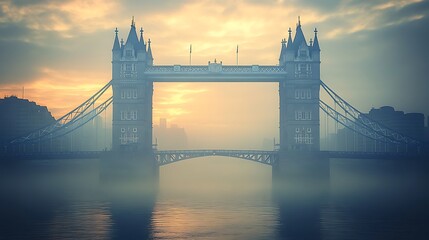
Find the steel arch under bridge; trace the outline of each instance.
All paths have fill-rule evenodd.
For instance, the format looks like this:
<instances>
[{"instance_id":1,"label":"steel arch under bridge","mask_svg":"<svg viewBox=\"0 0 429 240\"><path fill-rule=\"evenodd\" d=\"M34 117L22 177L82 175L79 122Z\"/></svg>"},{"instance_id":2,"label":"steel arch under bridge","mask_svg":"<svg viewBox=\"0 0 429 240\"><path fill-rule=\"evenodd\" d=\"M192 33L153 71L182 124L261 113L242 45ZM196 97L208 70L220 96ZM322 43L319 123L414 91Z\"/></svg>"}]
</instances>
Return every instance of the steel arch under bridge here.
<instances>
[{"instance_id":1,"label":"steel arch under bridge","mask_svg":"<svg viewBox=\"0 0 429 240\"><path fill-rule=\"evenodd\" d=\"M278 162L278 151L270 151L248 150L167 150L165 151L155 151L154 153L156 162L160 166L165 165L184 160L189 159L201 157L212 156L220 156L236 158L248 160L272 166Z\"/></svg>"}]
</instances>

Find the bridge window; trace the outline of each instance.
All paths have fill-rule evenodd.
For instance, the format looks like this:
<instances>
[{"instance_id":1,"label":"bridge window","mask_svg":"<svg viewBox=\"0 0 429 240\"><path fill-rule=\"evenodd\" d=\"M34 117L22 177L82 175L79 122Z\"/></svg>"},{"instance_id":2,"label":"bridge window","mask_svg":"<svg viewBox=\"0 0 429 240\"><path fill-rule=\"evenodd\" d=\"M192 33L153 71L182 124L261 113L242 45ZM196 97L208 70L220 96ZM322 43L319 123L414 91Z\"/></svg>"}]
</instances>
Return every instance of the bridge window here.
<instances>
[{"instance_id":1,"label":"bridge window","mask_svg":"<svg viewBox=\"0 0 429 240\"><path fill-rule=\"evenodd\" d=\"M134 71L135 69L135 64L131 63L123 63L121 67L121 70L124 71Z\"/></svg>"},{"instance_id":2,"label":"bridge window","mask_svg":"<svg viewBox=\"0 0 429 240\"><path fill-rule=\"evenodd\" d=\"M132 57L133 53L133 51L131 50L126 50L125 52L125 56L128 57Z\"/></svg>"},{"instance_id":3,"label":"bridge window","mask_svg":"<svg viewBox=\"0 0 429 240\"><path fill-rule=\"evenodd\" d=\"M312 120L312 112L310 111L295 111L295 120Z\"/></svg>"},{"instance_id":4,"label":"bridge window","mask_svg":"<svg viewBox=\"0 0 429 240\"><path fill-rule=\"evenodd\" d=\"M306 92L306 99L311 99L311 89L306 89L305 94Z\"/></svg>"},{"instance_id":5,"label":"bridge window","mask_svg":"<svg viewBox=\"0 0 429 240\"><path fill-rule=\"evenodd\" d=\"M302 111L295 111L295 120L302 120Z\"/></svg>"},{"instance_id":6,"label":"bridge window","mask_svg":"<svg viewBox=\"0 0 429 240\"><path fill-rule=\"evenodd\" d=\"M137 89L124 89L122 90L121 91L121 99L137 99Z\"/></svg>"},{"instance_id":7,"label":"bridge window","mask_svg":"<svg viewBox=\"0 0 429 240\"><path fill-rule=\"evenodd\" d=\"M139 138L137 132L137 128L125 128L121 128L121 131L120 140L121 144L137 143ZM122 129L124 130L123 132Z\"/></svg>"},{"instance_id":8,"label":"bridge window","mask_svg":"<svg viewBox=\"0 0 429 240\"><path fill-rule=\"evenodd\" d=\"M311 99L311 89L296 89L295 92L295 99Z\"/></svg>"},{"instance_id":9,"label":"bridge window","mask_svg":"<svg viewBox=\"0 0 429 240\"><path fill-rule=\"evenodd\" d=\"M137 118L137 111L121 111L121 120L137 120L138 116Z\"/></svg>"},{"instance_id":10,"label":"bridge window","mask_svg":"<svg viewBox=\"0 0 429 240\"><path fill-rule=\"evenodd\" d=\"M296 128L295 137L295 143L298 144L313 144L313 137L311 132L311 128L306 128L302 127L304 128Z\"/></svg>"},{"instance_id":11,"label":"bridge window","mask_svg":"<svg viewBox=\"0 0 429 240\"><path fill-rule=\"evenodd\" d=\"M301 57L307 57L307 52L304 48L304 50L299 50L298 56L299 55Z\"/></svg>"},{"instance_id":12,"label":"bridge window","mask_svg":"<svg viewBox=\"0 0 429 240\"><path fill-rule=\"evenodd\" d=\"M121 77L124 78L136 78L137 76L136 65L132 63L123 63L121 66Z\"/></svg>"},{"instance_id":13,"label":"bridge window","mask_svg":"<svg viewBox=\"0 0 429 240\"><path fill-rule=\"evenodd\" d=\"M305 112L304 115L304 119L302 120L311 120L311 112Z\"/></svg>"},{"instance_id":14,"label":"bridge window","mask_svg":"<svg viewBox=\"0 0 429 240\"><path fill-rule=\"evenodd\" d=\"M299 63L298 66L298 71L304 73L311 71L311 65L307 63Z\"/></svg>"},{"instance_id":15,"label":"bridge window","mask_svg":"<svg viewBox=\"0 0 429 240\"><path fill-rule=\"evenodd\" d=\"M295 65L295 77L302 78L306 77L310 77L312 73L311 72L311 64L305 63L300 63Z\"/></svg>"},{"instance_id":16,"label":"bridge window","mask_svg":"<svg viewBox=\"0 0 429 240\"><path fill-rule=\"evenodd\" d=\"M137 120L137 111L131 111L131 120Z\"/></svg>"},{"instance_id":17,"label":"bridge window","mask_svg":"<svg viewBox=\"0 0 429 240\"><path fill-rule=\"evenodd\" d=\"M121 139L121 144L126 144L127 143L127 139L126 134L121 134L120 141Z\"/></svg>"},{"instance_id":18,"label":"bridge window","mask_svg":"<svg viewBox=\"0 0 429 240\"><path fill-rule=\"evenodd\" d=\"M138 136L137 134L126 132L128 133L121 133L121 137L120 138L121 144L137 143L138 141Z\"/></svg>"}]
</instances>

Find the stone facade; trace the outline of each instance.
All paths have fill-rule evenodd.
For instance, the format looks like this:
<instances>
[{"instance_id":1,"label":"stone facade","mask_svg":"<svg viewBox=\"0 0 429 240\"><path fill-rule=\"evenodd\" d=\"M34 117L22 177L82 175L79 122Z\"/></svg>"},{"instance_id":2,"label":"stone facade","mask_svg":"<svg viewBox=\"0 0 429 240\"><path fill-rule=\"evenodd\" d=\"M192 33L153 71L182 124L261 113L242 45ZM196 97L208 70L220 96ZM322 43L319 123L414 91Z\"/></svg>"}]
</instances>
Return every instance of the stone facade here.
<instances>
[{"instance_id":1,"label":"stone facade","mask_svg":"<svg viewBox=\"0 0 429 240\"><path fill-rule=\"evenodd\" d=\"M317 36L317 30L315 30L314 40L307 44L299 21L293 41L290 28L288 41L282 40L282 48L279 61L279 65L285 67L287 72L287 78L279 82L280 107L280 150L285 151L320 151L320 145L319 101L320 83L320 49Z\"/></svg>"},{"instance_id":2,"label":"stone facade","mask_svg":"<svg viewBox=\"0 0 429 240\"><path fill-rule=\"evenodd\" d=\"M279 62L279 66L222 66L222 62L209 63L208 66L195 66L183 67L178 65L154 67L152 54L150 46L150 38L147 47L144 42L142 29L140 33L140 41L137 36L135 25L133 20L126 43L120 42L116 33L112 53L113 116L112 145L113 150L132 149L145 151L152 149L152 109L153 81L172 81L167 79L176 76L176 81L187 80L192 76L198 76L193 80L218 81L242 81L272 81L271 78L275 77L275 81L279 81L280 109L280 150L289 151L320 151L319 108L320 70L320 50L317 35L317 30L315 30L314 41L307 42L302 31L300 22L297 25L296 32L293 42L290 28L288 41L283 39ZM221 75L224 80L218 80ZM161 74L163 78L156 77Z\"/></svg>"},{"instance_id":3,"label":"stone facade","mask_svg":"<svg viewBox=\"0 0 429 240\"><path fill-rule=\"evenodd\" d=\"M153 82L144 77L145 68L152 65L153 61L150 44L150 40L146 45L143 38L143 29L140 30L140 40L138 39L134 22L133 20L126 44L122 40L119 44L118 31L116 34L112 51L112 74L113 100L113 117L112 140L112 150L116 151L121 150L133 150L144 151L152 149L152 108Z\"/></svg>"}]
</instances>

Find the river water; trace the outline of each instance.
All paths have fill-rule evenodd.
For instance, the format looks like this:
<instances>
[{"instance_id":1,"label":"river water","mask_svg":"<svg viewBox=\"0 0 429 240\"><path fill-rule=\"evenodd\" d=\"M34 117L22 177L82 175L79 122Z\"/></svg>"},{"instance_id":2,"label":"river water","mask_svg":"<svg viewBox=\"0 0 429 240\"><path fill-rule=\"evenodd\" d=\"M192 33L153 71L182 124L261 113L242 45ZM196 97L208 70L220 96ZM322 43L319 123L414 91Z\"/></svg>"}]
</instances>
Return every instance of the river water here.
<instances>
[{"instance_id":1,"label":"river water","mask_svg":"<svg viewBox=\"0 0 429 240\"><path fill-rule=\"evenodd\" d=\"M242 160L214 157L196 159L172 164L161 168L159 187L156 193L148 190L144 183L136 183L112 186L101 183L99 177L99 160L57 160L31 161L2 164L0 172L0 239L429 239L429 177L427 164L405 160L401 163L390 161L362 160L331 160L331 177L329 190L320 194L312 194L311 190L303 189L300 194L284 192L277 193L272 188L270 167Z\"/></svg>"}]
</instances>

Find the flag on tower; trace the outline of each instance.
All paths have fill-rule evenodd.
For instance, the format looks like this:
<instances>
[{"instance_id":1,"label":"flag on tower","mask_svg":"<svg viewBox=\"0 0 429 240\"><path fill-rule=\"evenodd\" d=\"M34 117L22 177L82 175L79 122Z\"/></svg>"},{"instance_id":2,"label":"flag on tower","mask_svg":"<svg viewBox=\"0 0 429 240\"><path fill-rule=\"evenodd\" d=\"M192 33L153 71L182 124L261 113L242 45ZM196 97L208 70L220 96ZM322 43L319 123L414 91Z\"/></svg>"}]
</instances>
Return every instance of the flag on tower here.
<instances>
[{"instance_id":1,"label":"flag on tower","mask_svg":"<svg viewBox=\"0 0 429 240\"><path fill-rule=\"evenodd\" d=\"M189 53L189 65L191 65L192 61L191 63L192 59L191 57L192 53L192 44L190 44Z\"/></svg>"},{"instance_id":2,"label":"flag on tower","mask_svg":"<svg viewBox=\"0 0 429 240\"><path fill-rule=\"evenodd\" d=\"M238 65L238 52L239 54L238 50L238 46L237 44L236 51L236 65Z\"/></svg>"}]
</instances>

